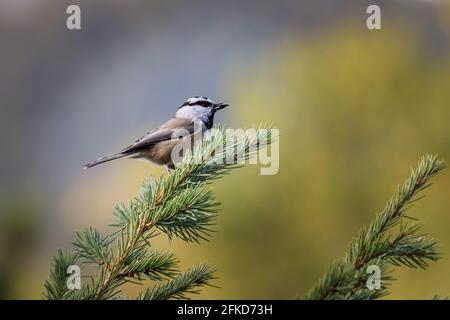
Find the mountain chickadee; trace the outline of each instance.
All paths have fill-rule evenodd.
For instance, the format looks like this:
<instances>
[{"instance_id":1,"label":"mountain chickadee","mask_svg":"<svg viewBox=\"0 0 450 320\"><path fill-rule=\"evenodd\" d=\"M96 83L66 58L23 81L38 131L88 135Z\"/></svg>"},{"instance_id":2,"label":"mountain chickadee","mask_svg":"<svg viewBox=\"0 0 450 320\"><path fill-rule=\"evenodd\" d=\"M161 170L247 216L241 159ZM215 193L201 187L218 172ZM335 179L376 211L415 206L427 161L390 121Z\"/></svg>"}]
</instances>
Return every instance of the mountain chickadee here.
<instances>
[{"instance_id":1,"label":"mountain chickadee","mask_svg":"<svg viewBox=\"0 0 450 320\"><path fill-rule=\"evenodd\" d=\"M85 169L120 158L127 157L149 160L156 164L165 166L169 169L174 169L174 163L171 155L173 148L185 139L193 138L200 125L201 135L203 136L213 125L214 116L216 112L228 106L227 104L221 103L217 103L205 97L196 96L190 98L181 106L177 110L174 117L159 127L151 131L131 145L116 153L102 157L85 165ZM186 131L189 135L184 134Z\"/></svg>"}]
</instances>

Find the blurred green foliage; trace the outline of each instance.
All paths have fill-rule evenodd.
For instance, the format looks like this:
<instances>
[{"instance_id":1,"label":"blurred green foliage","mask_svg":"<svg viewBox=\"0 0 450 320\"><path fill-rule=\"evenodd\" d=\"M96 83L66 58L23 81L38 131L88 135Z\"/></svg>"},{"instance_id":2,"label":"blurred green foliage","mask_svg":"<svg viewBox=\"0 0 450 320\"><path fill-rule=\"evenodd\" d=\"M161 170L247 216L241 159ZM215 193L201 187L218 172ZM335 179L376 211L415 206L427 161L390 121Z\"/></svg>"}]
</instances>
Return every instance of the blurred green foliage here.
<instances>
[{"instance_id":1,"label":"blurred green foliage","mask_svg":"<svg viewBox=\"0 0 450 320\"><path fill-rule=\"evenodd\" d=\"M0 207L3 211L0 215L0 299L21 298L24 293L21 287L24 279L28 277L26 273L30 271L29 265L29 261L35 258L34 251L38 240L39 216L39 207L34 200L25 196L20 197L0 198Z\"/></svg>"},{"instance_id":2,"label":"blurred green foliage","mask_svg":"<svg viewBox=\"0 0 450 320\"><path fill-rule=\"evenodd\" d=\"M361 225L367 224L393 193L396 185L404 180L420 155L426 153L437 153L448 161L450 153L450 65L448 50L433 52L427 39L412 27L407 31L390 28L379 32L357 31L345 27L325 36L300 41L294 37L276 46L257 62L241 68L241 74L233 74L230 92L236 105L233 127L268 120L280 128L280 173L275 176L260 176L254 167L237 172L220 184L218 198L223 202L217 233L207 249L219 269L222 289L209 291L211 298L294 298L297 294L301 296L317 281L331 261L341 256ZM424 222L424 230L440 240L445 259L431 266L430 271L404 270L394 274L400 279L393 284L391 298L431 298L434 292L450 293L450 251L448 247L450 240L450 199L447 195L450 190L450 177L444 174L427 194L427 198L416 205L410 213Z\"/></svg>"},{"instance_id":3,"label":"blurred green foliage","mask_svg":"<svg viewBox=\"0 0 450 320\"><path fill-rule=\"evenodd\" d=\"M448 162L450 158L450 67L449 48L445 45L437 49L419 27L407 22L408 28L401 30L390 24L378 32L338 25L332 33L322 31L301 38L292 33L285 39L271 45L250 63L231 67L224 87L231 104L228 113L233 115L228 124L233 127L249 126L270 121L280 129L280 172L273 176L260 176L256 165L241 169L213 185L218 199L222 204L217 226L210 242L195 246L185 245L180 241L161 238L154 247L173 249L185 267L206 260L218 268L216 284L222 288L207 288L199 298L276 299L302 297L324 272L332 261L341 256L361 225L369 223L393 193L396 185L404 180L420 155L437 153ZM148 165L124 162L118 170L106 169L99 175L90 174L72 183L59 204L61 218L69 227L68 235L84 226L102 227L111 222L113 206L120 201L126 201L135 195L143 179L150 174L163 175L165 170ZM450 294L450 196L450 175L445 173L436 179L434 187L425 193L427 198L417 203L410 213L424 223L424 231L439 240L444 258L426 271L402 269L393 275L399 279L393 283L391 298L431 298L434 293ZM48 253L27 260L13 261L12 257L17 248L7 246L11 240L1 240L9 252L1 257L10 260L10 271L19 266L39 267L39 273L28 275L42 284L57 244L48 249ZM8 275L22 286L19 297L38 299L43 288ZM442 15L443 29L448 30L450 20L448 15ZM6 297L16 296L13 289L8 288ZM32 244L22 244L20 248L33 250Z\"/></svg>"}]
</instances>

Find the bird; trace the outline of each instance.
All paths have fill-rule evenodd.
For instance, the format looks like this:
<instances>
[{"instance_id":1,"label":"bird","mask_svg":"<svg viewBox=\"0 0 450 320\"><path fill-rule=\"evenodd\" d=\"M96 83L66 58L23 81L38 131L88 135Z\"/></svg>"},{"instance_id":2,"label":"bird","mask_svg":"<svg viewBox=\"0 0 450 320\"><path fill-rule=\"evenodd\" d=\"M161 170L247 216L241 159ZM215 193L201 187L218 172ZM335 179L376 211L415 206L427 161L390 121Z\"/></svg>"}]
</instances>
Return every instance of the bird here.
<instances>
[{"instance_id":1,"label":"bird","mask_svg":"<svg viewBox=\"0 0 450 320\"><path fill-rule=\"evenodd\" d=\"M172 152L173 148L186 139L193 139L197 134L196 130L200 130L200 136L203 137L212 127L214 123L214 117L216 112L228 106L226 103L217 103L207 97L201 96L194 96L186 100L176 111L173 117L157 128L152 130L130 145L118 152L101 157L85 165L84 170L113 160L127 157L131 158L147 160L157 165L165 166L170 173L175 167L175 162L172 156Z\"/></svg>"}]
</instances>

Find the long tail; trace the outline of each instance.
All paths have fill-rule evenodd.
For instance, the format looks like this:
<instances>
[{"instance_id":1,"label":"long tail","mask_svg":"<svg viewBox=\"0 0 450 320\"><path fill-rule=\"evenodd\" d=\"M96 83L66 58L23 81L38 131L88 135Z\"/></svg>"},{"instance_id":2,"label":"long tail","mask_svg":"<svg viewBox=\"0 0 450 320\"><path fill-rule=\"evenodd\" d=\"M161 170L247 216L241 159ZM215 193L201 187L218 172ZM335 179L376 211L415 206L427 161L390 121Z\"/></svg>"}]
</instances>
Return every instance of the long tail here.
<instances>
[{"instance_id":1,"label":"long tail","mask_svg":"<svg viewBox=\"0 0 450 320\"><path fill-rule=\"evenodd\" d=\"M100 158L85 165L83 169L87 169L97 165L100 164L114 160L120 158L124 157L129 155L130 154L122 153L115 153L117 154L108 155Z\"/></svg>"}]
</instances>

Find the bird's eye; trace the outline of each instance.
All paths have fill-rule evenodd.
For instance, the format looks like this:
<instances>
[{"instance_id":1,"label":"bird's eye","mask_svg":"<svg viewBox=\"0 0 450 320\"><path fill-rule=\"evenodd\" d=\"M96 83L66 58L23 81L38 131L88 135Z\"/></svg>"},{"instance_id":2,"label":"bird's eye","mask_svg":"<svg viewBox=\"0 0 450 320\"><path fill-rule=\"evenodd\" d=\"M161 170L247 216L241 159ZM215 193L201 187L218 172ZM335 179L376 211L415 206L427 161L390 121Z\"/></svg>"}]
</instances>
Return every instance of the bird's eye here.
<instances>
[{"instance_id":1,"label":"bird's eye","mask_svg":"<svg viewBox=\"0 0 450 320\"><path fill-rule=\"evenodd\" d=\"M210 102L206 101L199 101L201 102L197 103L203 107L209 107L211 105Z\"/></svg>"}]
</instances>

